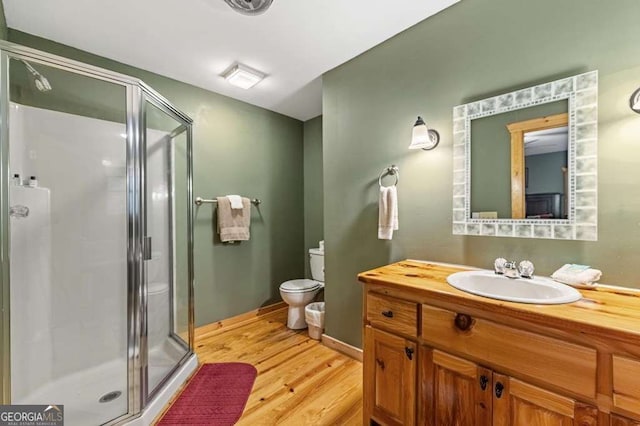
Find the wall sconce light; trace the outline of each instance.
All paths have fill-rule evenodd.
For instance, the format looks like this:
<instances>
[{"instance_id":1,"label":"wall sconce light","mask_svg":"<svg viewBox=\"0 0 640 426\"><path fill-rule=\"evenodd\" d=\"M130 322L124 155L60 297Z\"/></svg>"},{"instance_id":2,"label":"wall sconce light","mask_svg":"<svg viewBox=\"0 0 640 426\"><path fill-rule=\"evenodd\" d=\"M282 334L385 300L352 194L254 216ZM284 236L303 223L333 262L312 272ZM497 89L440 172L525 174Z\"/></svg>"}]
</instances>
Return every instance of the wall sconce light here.
<instances>
[{"instance_id":1,"label":"wall sconce light","mask_svg":"<svg viewBox=\"0 0 640 426\"><path fill-rule=\"evenodd\" d=\"M428 127L422 118L419 115L413 127L411 143L408 149L415 149L432 150L437 146L440 140L440 135L436 130L428 128Z\"/></svg>"},{"instance_id":2,"label":"wall sconce light","mask_svg":"<svg viewBox=\"0 0 640 426\"><path fill-rule=\"evenodd\" d=\"M635 112L639 114L640 114L640 88L639 88L631 95L630 102L630 108Z\"/></svg>"}]
</instances>

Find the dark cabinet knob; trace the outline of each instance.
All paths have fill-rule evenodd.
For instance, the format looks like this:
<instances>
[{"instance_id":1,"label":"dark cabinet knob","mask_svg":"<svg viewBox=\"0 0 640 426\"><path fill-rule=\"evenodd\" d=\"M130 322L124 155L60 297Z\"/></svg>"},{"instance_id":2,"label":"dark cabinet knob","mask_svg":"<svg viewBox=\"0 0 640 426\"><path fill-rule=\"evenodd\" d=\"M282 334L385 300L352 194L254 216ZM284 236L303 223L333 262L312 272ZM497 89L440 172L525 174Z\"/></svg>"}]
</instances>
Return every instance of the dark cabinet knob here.
<instances>
[{"instance_id":1,"label":"dark cabinet knob","mask_svg":"<svg viewBox=\"0 0 640 426\"><path fill-rule=\"evenodd\" d=\"M502 395L504 390L504 386L501 382L497 382L495 386L495 395L497 398L501 398Z\"/></svg>"},{"instance_id":2,"label":"dark cabinet knob","mask_svg":"<svg viewBox=\"0 0 640 426\"><path fill-rule=\"evenodd\" d=\"M483 375L482 375L479 380L480 386L483 391L486 390L487 386L489 380L487 376Z\"/></svg>"},{"instance_id":3,"label":"dark cabinet knob","mask_svg":"<svg viewBox=\"0 0 640 426\"><path fill-rule=\"evenodd\" d=\"M405 347L405 353L409 360L412 360L413 355L414 351L414 349L409 347Z\"/></svg>"},{"instance_id":4,"label":"dark cabinet knob","mask_svg":"<svg viewBox=\"0 0 640 426\"><path fill-rule=\"evenodd\" d=\"M382 311L382 315L388 318L393 318L394 315L392 311L390 310L386 311Z\"/></svg>"},{"instance_id":5,"label":"dark cabinet knob","mask_svg":"<svg viewBox=\"0 0 640 426\"><path fill-rule=\"evenodd\" d=\"M466 314L462 314L458 313L455 318L454 322L457 329L461 331L467 331L471 329L473 325L473 320L471 316Z\"/></svg>"},{"instance_id":6,"label":"dark cabinet knob","mask_svg":"<svg viewBox=\"0 0 640 426\"><path fill-rule=\"evenodd\" d=\"M383 371L385 367L385 364L383 360L376 358L376 362Z\"/></svg>"}]
</instances>

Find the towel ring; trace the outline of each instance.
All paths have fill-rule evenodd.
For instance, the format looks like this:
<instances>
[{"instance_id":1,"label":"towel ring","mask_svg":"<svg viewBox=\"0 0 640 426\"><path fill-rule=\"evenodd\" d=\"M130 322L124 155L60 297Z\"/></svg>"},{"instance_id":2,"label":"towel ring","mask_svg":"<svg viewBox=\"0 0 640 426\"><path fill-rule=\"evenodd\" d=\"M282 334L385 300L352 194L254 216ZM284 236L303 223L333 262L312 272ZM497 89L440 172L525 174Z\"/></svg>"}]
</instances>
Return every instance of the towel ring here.
<instances>
[{"instance_id":1,"label":"towel ring","mask_svg":"<svg viewBox=\"0 0 640 426\"><path fill-rule=\"evenodd\" d=\"M380 187L383 187L382 180L384 176L390 175L395 177L395 181L393 185L397 185L399 181L399 169L396 165L392 165L386 168L385 168L379 176L378 182Z\"/></svg>"}]
</instances>

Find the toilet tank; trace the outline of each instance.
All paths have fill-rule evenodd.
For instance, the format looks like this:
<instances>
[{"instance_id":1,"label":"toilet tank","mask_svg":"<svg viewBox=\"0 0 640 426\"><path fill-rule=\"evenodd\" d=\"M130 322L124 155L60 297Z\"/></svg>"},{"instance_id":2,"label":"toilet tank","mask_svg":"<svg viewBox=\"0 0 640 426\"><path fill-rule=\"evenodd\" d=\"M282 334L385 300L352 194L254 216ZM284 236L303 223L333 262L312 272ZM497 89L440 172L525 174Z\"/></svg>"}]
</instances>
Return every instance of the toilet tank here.
<instances>
[{"instance_id":1,"label":"toilet tank","mask_svg":"<svg viewBox=\"0 0 640 426\"><path fill-rule=\"evenodd\" d=\"M317 281L324 282L324 252L317 248L309 249L310 265L312 279Z\"/></svg>"}]
</instances>

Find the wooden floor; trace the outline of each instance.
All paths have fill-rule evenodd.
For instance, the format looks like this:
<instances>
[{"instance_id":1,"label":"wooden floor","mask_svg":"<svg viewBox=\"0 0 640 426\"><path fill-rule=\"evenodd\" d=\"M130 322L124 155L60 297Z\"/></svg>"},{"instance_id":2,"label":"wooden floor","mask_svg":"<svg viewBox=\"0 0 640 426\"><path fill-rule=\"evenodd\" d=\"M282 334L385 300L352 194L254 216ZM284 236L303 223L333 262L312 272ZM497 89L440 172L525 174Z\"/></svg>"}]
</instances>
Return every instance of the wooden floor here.
<instances>
[{"instance_id":1,"label":"wooden floor","mask_svg":"<svg viewBox=\"0 0 640 426\"><path fill-rule=\"evenodd\" d=\"M220 328L205 326L195 330L195 347L200 363L231 362L246 362L255 366L259 372L251 394L238 425L360 425L362 421L362 364L309 338L306 330L293 331L286 328L286 309L279 309L249 321Z\"/></svg>"}]
</instances>

